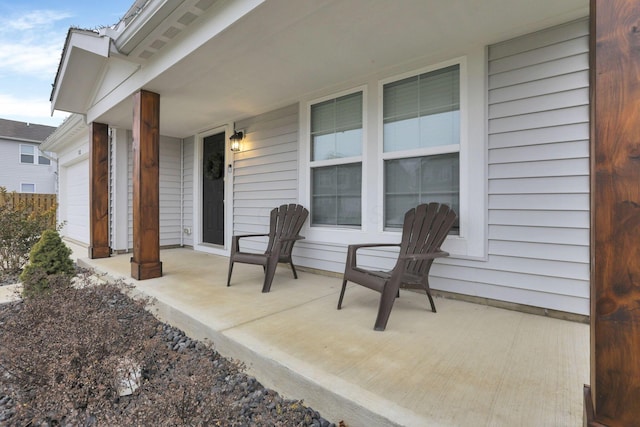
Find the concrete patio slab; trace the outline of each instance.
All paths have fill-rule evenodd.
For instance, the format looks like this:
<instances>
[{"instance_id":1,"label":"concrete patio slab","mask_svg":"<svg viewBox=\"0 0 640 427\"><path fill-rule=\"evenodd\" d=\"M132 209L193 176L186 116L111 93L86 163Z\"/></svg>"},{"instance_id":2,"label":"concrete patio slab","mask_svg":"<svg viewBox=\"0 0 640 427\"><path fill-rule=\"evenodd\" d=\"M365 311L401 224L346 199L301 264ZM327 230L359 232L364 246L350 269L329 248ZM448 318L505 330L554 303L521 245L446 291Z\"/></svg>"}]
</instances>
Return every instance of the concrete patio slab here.
<instances>
[{"instance_id":1,"label":"concrete patio slab","mask_svg":"<svg viewBox=\"0 0 640 427\"><path fill-rule=\"evenodd\" d=\"M425 295L404 290L394 306L386 332L373 331L379 294L352 284L347 289L342 311L336 310L341 279L299 271L299 280L294 280L287 266L279 265L270 294L261 294L263 275L261 267L239 264L235 266L231 287L226 286L228 258L182 249L161 250L164 274L161 278L138 281L129 278L129 254L88 261L81 250L75 249L82 264L135 285L136 291L155 299L154 310L158 317L181 329L194 338L210 340L220 353L243 361L252 376L287 397L300 399L334 422L342 420L349 426L527 426L532 425L577 426L582 424L582 385L589 382L589 325L436 297L437 314L431 312Z\"/></svg>"}]
</instances>

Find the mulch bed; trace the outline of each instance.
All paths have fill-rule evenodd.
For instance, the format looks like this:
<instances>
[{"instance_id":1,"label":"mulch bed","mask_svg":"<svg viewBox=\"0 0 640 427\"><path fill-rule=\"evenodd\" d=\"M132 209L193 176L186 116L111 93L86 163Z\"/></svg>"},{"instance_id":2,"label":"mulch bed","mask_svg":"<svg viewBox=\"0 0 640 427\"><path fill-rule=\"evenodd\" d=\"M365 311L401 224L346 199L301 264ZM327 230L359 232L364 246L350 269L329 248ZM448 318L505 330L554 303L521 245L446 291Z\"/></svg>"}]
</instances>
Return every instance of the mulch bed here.
<instances>
[{"instance_id":1,"label":"mulch bed","mask_svg":"<svg viewBox=\"0 0 640 427\"><path fill-rule=\"evenodd\" d=\"M301 401L282 398L277 392L265 388L254 378L244 373L241 363L220 356L213 345L191 339L181 331L158 321L145 308L149 301L133 300L122 291L123 284L88 285L83 286L61 287L46 295L22 301L0 305L0 425L17 426L188 426L335 426Z\"/></svg>"}]
</instances>

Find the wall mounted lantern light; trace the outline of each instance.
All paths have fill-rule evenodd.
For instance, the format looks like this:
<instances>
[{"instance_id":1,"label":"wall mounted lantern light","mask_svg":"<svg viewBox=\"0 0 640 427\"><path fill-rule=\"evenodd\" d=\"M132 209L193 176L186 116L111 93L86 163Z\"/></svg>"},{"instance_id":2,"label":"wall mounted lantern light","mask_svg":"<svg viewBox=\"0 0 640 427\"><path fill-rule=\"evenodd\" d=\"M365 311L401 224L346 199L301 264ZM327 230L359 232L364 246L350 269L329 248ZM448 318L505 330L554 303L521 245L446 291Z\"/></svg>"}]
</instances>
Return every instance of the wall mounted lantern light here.
<instances>
[{"instance_id":1,"label":"wall mounted lantern light","mask_svg":"<svg viewBox=\"0 0 640 427\"><path fill-rule=\"evenodd\" d=\"M244 137L244 133L242 131L238 131L234 129L234 133L230 137L230 147L231 151L236 152L240 151L240 143Z\"/></svg>"}]
</instances>

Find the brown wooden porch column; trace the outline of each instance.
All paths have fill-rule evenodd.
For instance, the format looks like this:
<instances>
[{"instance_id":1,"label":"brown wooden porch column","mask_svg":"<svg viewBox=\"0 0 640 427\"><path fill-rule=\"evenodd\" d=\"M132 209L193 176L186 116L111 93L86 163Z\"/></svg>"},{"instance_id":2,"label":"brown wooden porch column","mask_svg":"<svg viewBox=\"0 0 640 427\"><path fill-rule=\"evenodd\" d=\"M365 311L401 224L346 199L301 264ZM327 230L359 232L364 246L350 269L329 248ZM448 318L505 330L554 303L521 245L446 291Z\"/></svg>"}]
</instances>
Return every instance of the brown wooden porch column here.
<instances>
[{"instance_id":1,"label":"brown wooden porch column","mask_svg":"<svg viewBox=\"0 0 640 427\"><path fill-rule=\"evenodd\" d=\"M625 426L639 425L640 419L640 3L636 0L591 0L591 208L591 258L591 387L585 389L585 411L588 425Z\"/></svg>"},{"instance_id":2,"label":"brown wooden porch column","mask_svg":"<svg viewBox=\"0 0 640 427\"><path fill-rule=\"evenodd\" d=\"M133 135L133 255L131 259L131 274L134 279L141 280L162 276L162 265L160 261L159 236L159 112L160 100L158 94L142 90L134 94Z\"/></svg>"},{"instance_id":3,"label":"brown wooden porch column","mask_svg":"<svg viewBox=\"0 0 640 427\"><path fill-rule=\"evenodd\" d=\"M90 163L89 178L90 183L89 194L90 207L89 212L90 235L89 258L93 259L109 257L111 252L109 245L109 171L108 164L109 144L108 125L94 122L90 125L91 135L89 150Z\"/></svg>"}]
</instances>

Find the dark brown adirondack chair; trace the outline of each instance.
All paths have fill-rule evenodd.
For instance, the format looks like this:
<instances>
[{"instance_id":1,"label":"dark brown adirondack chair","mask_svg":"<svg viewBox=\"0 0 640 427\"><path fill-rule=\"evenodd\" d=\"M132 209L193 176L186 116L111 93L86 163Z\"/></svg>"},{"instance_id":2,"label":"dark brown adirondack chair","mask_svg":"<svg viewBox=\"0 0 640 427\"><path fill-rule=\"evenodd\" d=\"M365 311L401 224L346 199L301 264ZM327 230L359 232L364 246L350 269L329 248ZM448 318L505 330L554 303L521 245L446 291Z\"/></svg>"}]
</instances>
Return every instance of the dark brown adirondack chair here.
<instances>
[{"instance_id":1,"label":"dark brown adirondack chair","mask_svg":"<svg viewBox=\"0 0 640 427\"><path fill-rule=\"evenodd\" d=\"M349 245L342 287L337 308L341 309L347 281L351 281L381 293L379 308L374 330L383 331L386 327L395 299L399 294L400 284L418 285L425 289L433 312L437 312L430 290L428 279L430 268L435 258L449 256L447 252L443 252L440 248L456 219L457 214L446 205L435 203L419 205L405 213L401 244L367 244ZM362 248L387 247L400 247L398 259L394 268L390 271L376 271L368 270L358 267L356 256L357 251Z\"/></svg>"},{"instance_id":2,"label":"dark brown adirondack chair","mask_svg":"<svg viewBox=\"0 0 640 427\"><path fill-rule=\"evenodd\" d=\"M233 268L234 262L262 265L265 272L265 277L262 292L269 292L278 262L290 263L295 280L297 277L297 273L291 257L293 248L296 241L304 238L299 233L308 215L308 210L301 205L289 204L274 208L270 214L270 230L268 234L235 235L232 238L232 243L229 266L227 286L229 286ZM240 251L240 239L250 237L265 237L269 236L266 250L263 254L243 252Z\"/></svg>"}]
</instances>

